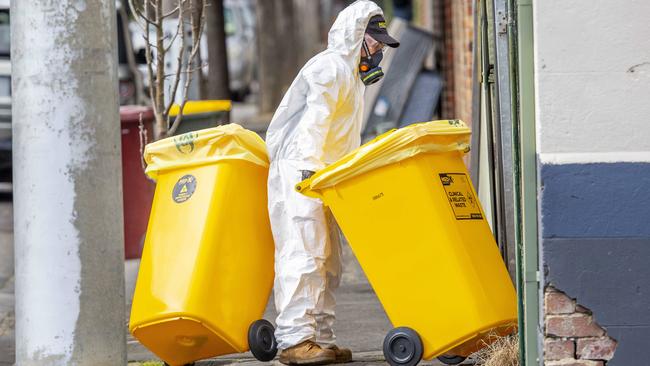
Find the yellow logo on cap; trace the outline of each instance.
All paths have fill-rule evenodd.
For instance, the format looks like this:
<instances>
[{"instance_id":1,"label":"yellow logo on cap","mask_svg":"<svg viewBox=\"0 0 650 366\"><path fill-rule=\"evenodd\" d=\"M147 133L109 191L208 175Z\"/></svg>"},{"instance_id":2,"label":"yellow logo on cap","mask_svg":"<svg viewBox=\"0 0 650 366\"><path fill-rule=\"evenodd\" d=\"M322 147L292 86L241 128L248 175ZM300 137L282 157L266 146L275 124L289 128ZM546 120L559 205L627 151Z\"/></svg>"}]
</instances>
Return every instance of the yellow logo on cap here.
<instances>
[{"instance_id":1,"label":"yellow logo on cap","mask_svg":"<svg viewBox=\"0 0 650 366\"><path fill-rule=\"evenodd\" d=\"M386 28L386 23L384 22L378 22L378 26L381 28Z\"/></svg>"}]
</instances>

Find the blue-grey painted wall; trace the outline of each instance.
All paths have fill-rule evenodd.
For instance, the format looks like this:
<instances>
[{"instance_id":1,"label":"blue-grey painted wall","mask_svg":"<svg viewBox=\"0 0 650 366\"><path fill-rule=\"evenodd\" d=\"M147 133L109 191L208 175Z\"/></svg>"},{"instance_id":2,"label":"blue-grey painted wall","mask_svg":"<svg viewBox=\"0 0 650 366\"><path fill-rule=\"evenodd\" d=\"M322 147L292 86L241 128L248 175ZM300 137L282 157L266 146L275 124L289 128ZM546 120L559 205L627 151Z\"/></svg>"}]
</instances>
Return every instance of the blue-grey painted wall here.
<instances>
[{"instance_id":1,"label":"blue-grey painted wall","mask_svg":"<svg viewBox=\"0 0 650 366\"><path fill-rule=\"evenodd\" d=\"M644 353L650 345L650 163L588 163L584 164L542 164L540 168L541 189L540 194L542 260L546 284L554 285L593 311L595 320L607 330L608 334L620 342L614 358L607 364L613 366L650 365L650 359Z\"/></svg>"}]
</instances>

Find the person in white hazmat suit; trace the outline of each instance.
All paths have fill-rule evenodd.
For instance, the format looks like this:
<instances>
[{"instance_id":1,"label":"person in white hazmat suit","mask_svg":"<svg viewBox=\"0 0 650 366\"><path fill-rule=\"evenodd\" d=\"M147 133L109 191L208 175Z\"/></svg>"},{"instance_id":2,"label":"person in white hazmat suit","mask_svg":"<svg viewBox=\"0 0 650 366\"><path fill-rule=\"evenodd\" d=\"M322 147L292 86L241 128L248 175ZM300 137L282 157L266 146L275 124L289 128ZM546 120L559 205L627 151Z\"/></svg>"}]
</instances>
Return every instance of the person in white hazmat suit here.
<instances>
[{"instance_id":1,"label":"person in white hazmat suit","mask_svg":"<svg viewBox=\"0 0 650 366\"><path fill-rule=\"evenodd\" d=\"M339 232L335 221L320 200L306 197L294 191L295 185L315 172L336 161L359 146L363 112L363 98L366 85L374 83L384 75L379 65L385 46L398 47L399 43L388 35L382 11L376 4L368 0L358 0L340 12L328 35L328 47L305 64L284 96L274 115L267 132L267 145L271 163L268 181L269 214L275 245L275 304L278 312L276 334L282 364L307 365L350 362L352 358L351 350L336 347L332 326L335 318L335 299L333 291L338 287L341 270Z\"/></svg>"}]
</instances>

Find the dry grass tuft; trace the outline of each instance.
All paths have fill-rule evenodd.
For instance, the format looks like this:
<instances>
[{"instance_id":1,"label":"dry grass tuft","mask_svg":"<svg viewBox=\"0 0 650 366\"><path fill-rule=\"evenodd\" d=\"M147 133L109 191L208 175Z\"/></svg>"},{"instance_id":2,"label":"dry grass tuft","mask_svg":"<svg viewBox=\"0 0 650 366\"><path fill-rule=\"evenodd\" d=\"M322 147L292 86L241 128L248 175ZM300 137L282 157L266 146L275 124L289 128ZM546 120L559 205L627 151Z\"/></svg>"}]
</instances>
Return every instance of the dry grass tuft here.
<instances>
[{"instance_id":1,"label":"dry grass tuft","mask_svg":"<svg viewBox=\"0 0 650 366\"><path fill-rule=\"evenodd\" d=\"M474 355L474 357L477 361L476 365L487 366L519 366L519 341L517 333L506 337L496 336L493 342Z\"/></svg>"},{"instance_id":2,"label":"dry grass tuft","mask_svg":"<svg viewBox=\"0 0 650 366\"><path fill-rule=\"evenodd\" d=\"M158 361L150 360L152 361L136 362L130 362L129 361L128 366L164 366L164 364L162 361Z\"/></svg>"}]
</instances>

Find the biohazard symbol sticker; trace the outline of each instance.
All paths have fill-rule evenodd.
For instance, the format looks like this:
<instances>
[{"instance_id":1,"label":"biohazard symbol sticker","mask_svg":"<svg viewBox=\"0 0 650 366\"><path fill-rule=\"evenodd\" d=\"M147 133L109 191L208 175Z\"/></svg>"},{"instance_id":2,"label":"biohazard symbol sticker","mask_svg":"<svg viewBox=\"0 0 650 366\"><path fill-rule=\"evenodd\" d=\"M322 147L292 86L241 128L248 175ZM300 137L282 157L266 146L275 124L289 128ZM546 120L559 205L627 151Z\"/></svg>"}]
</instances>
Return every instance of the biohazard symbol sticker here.
<instances>
[{"instance_id":1,"label":"biohazard symbol sticker","mask_svg":"<svg viewBox=\"0 0 650 366\"><path fill-rule=\"evenodd\" d=\"M196 187L196 178L191 175L185 175L178 180L173 189L172 195L173 199L176 203L181 203L186 201L192 196L195 191Z\"/></svg>"},{"instance_id":2,"label":"biohazard symbol sticker","mask_svg":"<svg viewBox=\"0 0 650 366\"><path fill-rule=\"evenodd\" d=\"M464 220L483 219L482 215L480 205L473 193L470 182L466 174L462 173L441 173L439 175L448 200L457 220Z\"/></svg>"}]
</instances>

